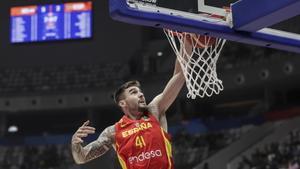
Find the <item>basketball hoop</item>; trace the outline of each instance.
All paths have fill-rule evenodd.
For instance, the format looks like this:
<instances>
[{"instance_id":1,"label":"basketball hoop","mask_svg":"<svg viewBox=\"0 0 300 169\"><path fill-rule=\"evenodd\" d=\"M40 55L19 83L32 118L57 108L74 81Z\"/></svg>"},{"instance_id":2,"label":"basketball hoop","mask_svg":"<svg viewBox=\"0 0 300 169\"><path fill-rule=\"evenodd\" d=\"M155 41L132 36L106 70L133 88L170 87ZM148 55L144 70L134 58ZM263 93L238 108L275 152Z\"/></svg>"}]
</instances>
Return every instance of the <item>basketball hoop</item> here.
<instances>
[{"instance_id":1,"label":"basketball hoop","mask_svg":"<svg viewBox=\"0 0 300 169\"><path fill-rule=\"evenodd\" d=\"M186 81L186 85L188 89L187 97L194 99L198 96L202 98L206 96L210 97L214 94L219 94L223 89L222 81L217 77L216 66L220 53L226 41L225 39L210 37L211 36L202 35L191 33L174 31L165 29L164 31L175 53L180 64ZM186 46L190 43L190 47Z\"/></svg>"}]
</instances>

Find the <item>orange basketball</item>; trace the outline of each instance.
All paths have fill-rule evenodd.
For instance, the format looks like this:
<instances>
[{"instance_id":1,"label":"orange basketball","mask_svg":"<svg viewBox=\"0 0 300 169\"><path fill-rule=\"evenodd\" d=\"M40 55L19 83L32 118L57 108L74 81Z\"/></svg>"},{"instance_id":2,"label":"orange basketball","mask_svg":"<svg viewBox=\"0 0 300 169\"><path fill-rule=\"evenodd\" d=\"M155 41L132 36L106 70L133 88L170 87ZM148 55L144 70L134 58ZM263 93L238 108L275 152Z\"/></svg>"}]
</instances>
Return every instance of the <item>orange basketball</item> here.
<instances>
[{"instance_id":1,"label":"orange basketball","mask_svg":"<svg viewBox=\"0 0 300 169\"><path fill-rule=\"evenodd\" d=\"M196 47L199 48L211 47L212 46L215 44L216 44L216 38L208 36L202 35L194 35L186 39L190 42L189 43L194 45L194 43Z\"/></svg>"},{"instance_id":2,"label":"orange basketball","mask_svg":"<svg viewBox=\"0 0 300 169\"><path fill-rule=\"evenodd\" d=\"M169 33L175 37L178 36L182 36L191 44L196 46L194 47L201 48L210 47L216 44L217 39L213 37L191 33L182 32L169 30Z\"/></svg>"}]
</instances>

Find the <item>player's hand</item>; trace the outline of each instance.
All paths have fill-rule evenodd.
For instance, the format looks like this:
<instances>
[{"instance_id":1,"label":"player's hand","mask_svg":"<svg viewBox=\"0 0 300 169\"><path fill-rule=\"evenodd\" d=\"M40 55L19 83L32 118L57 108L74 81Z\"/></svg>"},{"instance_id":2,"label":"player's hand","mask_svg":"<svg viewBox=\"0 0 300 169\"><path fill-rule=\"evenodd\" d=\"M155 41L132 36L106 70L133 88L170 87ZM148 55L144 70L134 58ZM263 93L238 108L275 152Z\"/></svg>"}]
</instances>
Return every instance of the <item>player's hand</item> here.
<instances>
[{"instance_id":1,"label":"player's hand","mask_svg":"<svg viewBox=\"0 0 300 169\"><path fill-rule=\"evenodd\" d=\"M90 126L88 126L90 122L88 119L85 123L84 121L84 124L80 127L78 129L74 134L72 137L72 144L78 144L83 143L82 137L83 138L84 138L88 136L90 134L94 134L95 132L95 128Z\"/></svg>"}]
</instances>

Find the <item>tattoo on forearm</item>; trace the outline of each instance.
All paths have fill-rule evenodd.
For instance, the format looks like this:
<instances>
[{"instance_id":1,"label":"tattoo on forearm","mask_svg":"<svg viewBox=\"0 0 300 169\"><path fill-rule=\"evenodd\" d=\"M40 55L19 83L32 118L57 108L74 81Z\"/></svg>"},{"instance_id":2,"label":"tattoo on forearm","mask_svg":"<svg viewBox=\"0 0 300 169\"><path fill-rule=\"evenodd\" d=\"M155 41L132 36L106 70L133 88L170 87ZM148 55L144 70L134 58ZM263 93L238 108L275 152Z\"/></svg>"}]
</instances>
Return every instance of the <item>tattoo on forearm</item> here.
<instances>
[{"instance_id":1,"label":"tattoo on forearm","mask_svg":"<svg viewBox=\"0 0 300 169\"><path fill-rule=\"evenodd\" d=\"M87 153L85 159L85 161L89 161L98 157L102 155L109 150L111 146L111 141L106 138L99 138L101 139L94 142L87 146Z\"/></svg>"},{"instance_id":2,"label":"tattoo on forearm","mask_svg":"<svg viewBox=\"0 0 300 169\"><path fill-rule=\"evenodd\" d=\"M79 163L84 163L94 159L102 155L108 151L111 148L113 143L114 143L114 136L115 134L114 127L110 126L111 127L106 128L101 134L98 139L84 147L83 148L80 144L72 146L72 150L73 156L76 162Z\"/></svg>"}]
</instances>

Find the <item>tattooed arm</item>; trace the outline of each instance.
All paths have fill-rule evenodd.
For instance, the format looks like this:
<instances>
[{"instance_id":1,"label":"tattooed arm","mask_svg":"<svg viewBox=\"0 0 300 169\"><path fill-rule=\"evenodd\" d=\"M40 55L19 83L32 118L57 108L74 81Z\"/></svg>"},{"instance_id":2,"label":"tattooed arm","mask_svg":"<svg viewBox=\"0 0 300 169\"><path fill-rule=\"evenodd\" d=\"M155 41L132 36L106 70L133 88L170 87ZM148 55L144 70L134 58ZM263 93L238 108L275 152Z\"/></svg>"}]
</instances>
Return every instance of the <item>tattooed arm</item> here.
<instances>
[{"instance_id":1,"label":"tattooed arm","mask_svg":"<svg viewBox=\"0 0 300 169\"><path fill-rule=\"evenodd\" d=\"M112 146L114 144L114 140L115 130L114 125L107 127L100 135L97 140L94 141L90 143L84 147L80 144L84 142L83 141L82 138L87 136L89 134L93 134L95 130L95 128L88 126L89 122L90 121L87 121L76 131L72 138L72 154L74 159L77 164L82 164L94 159L102 155L108 151Z\"/></svg>"}]
</instances>

